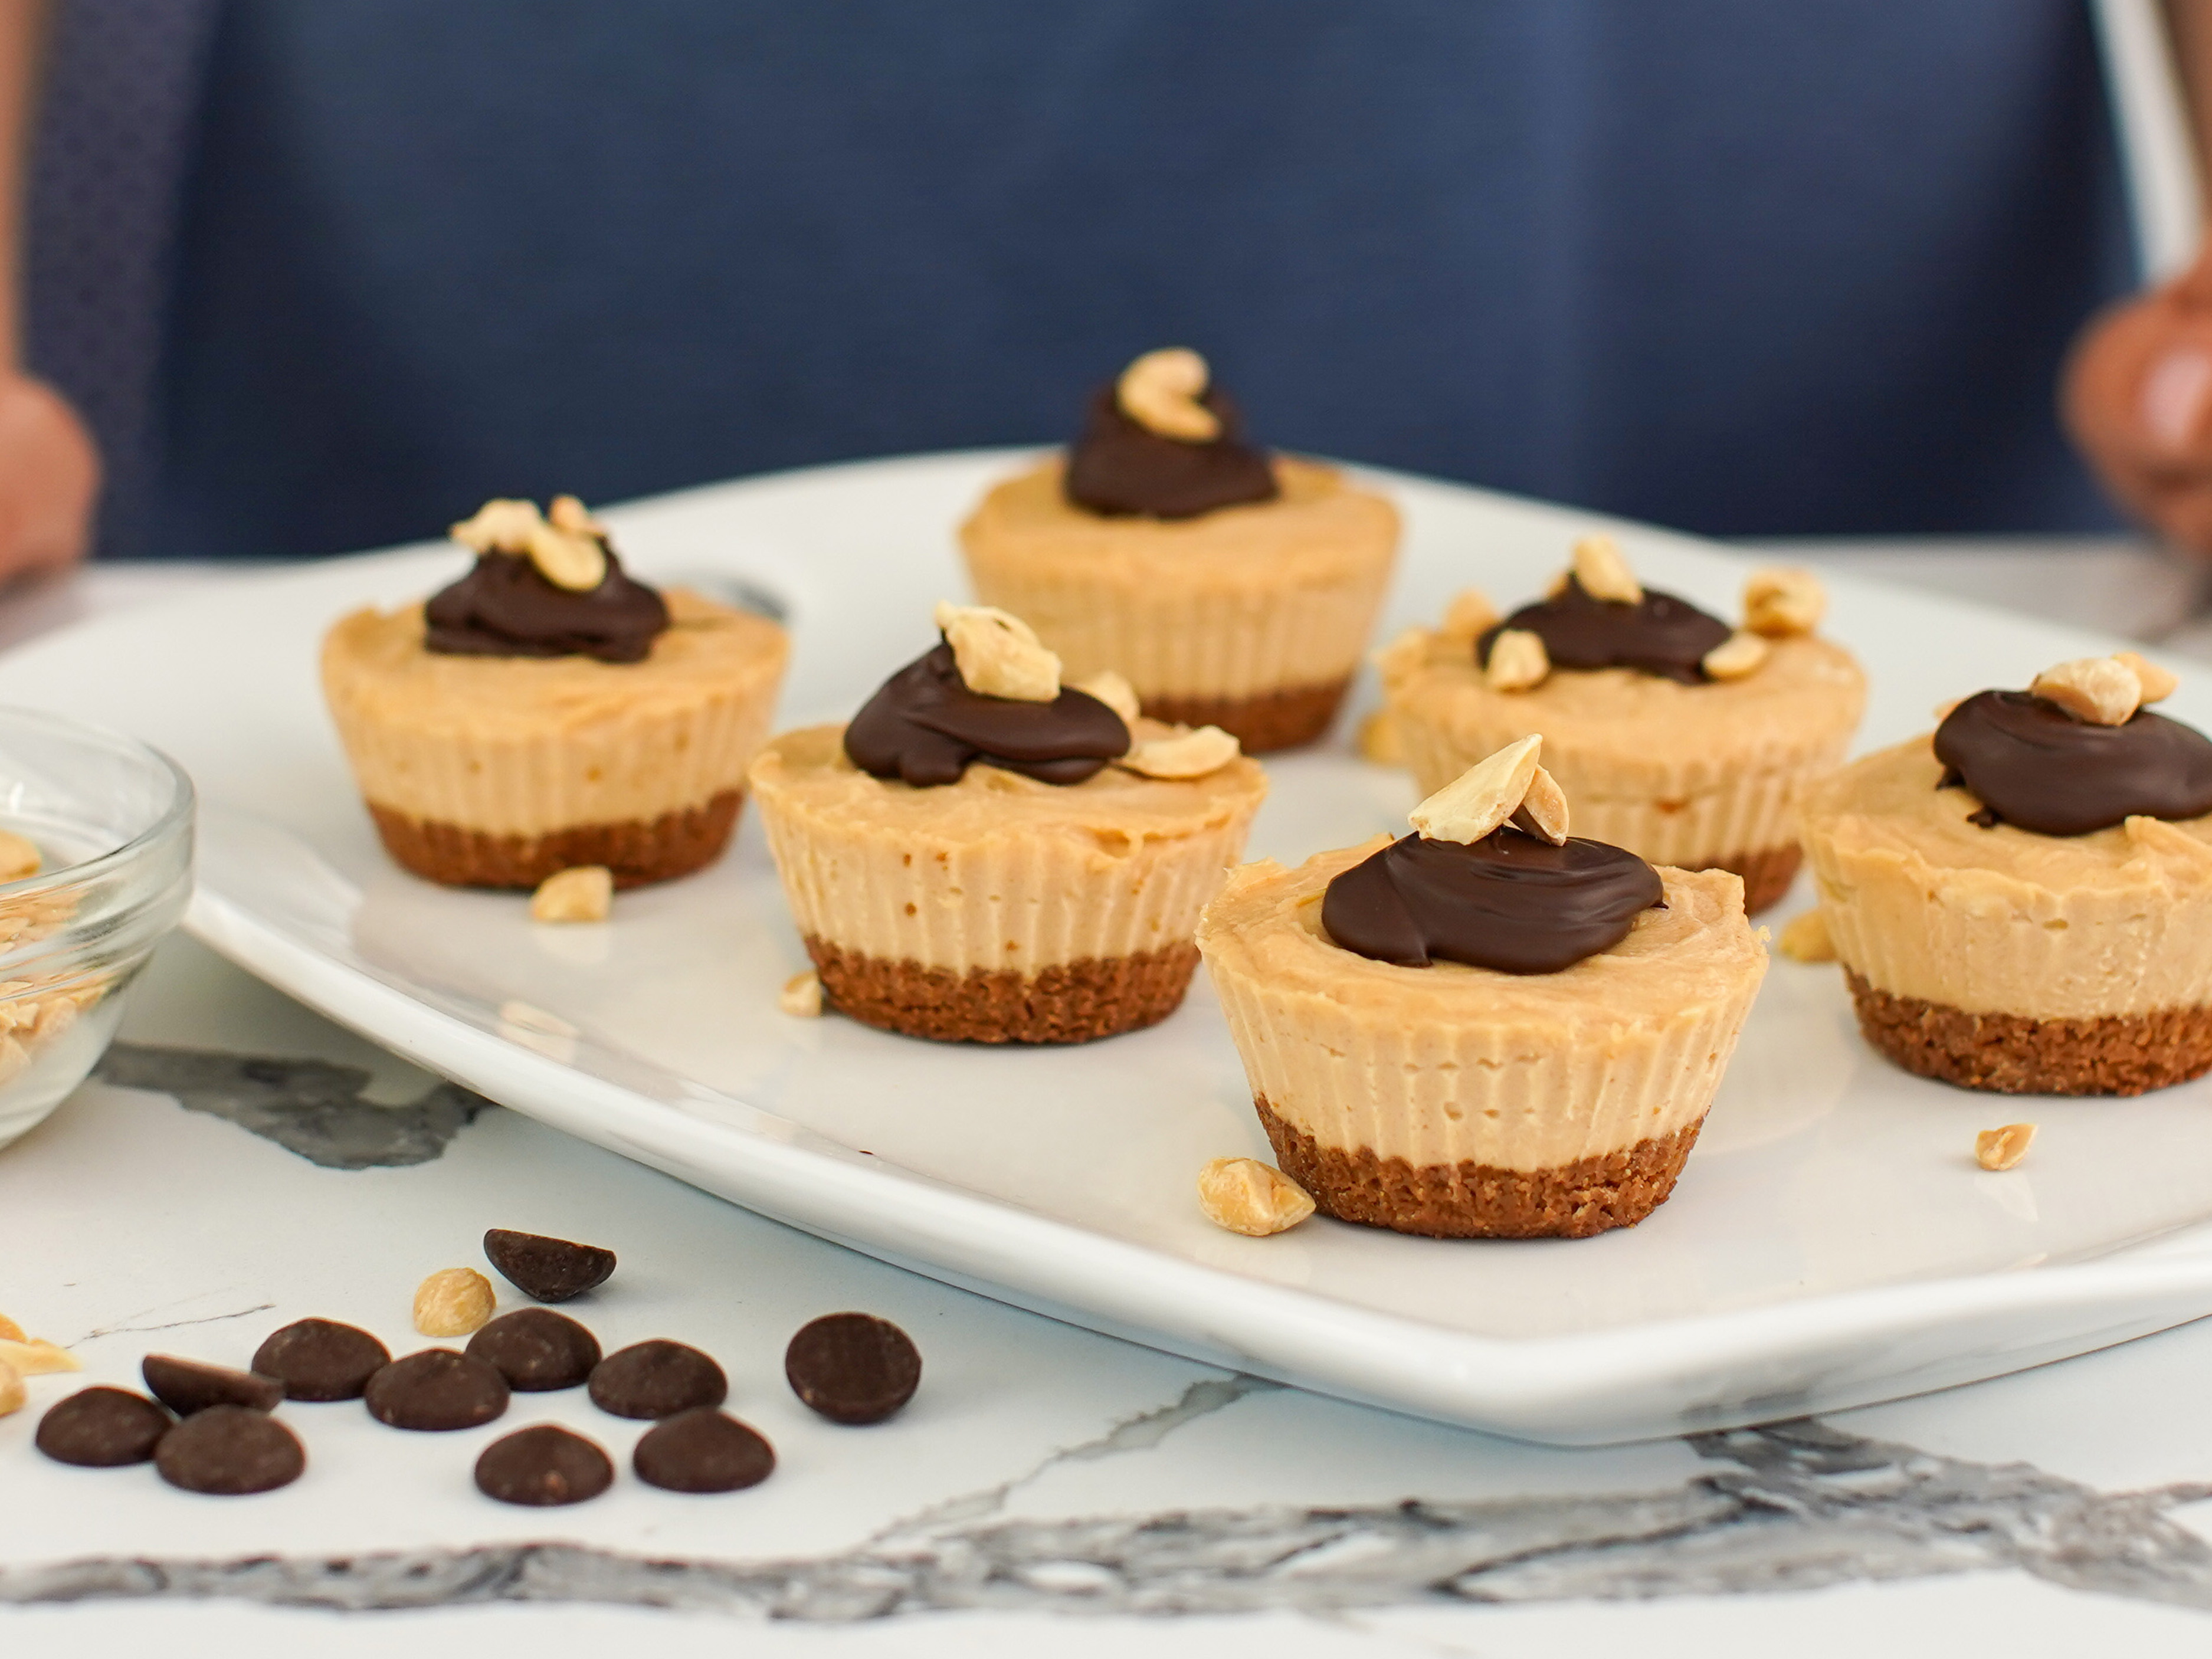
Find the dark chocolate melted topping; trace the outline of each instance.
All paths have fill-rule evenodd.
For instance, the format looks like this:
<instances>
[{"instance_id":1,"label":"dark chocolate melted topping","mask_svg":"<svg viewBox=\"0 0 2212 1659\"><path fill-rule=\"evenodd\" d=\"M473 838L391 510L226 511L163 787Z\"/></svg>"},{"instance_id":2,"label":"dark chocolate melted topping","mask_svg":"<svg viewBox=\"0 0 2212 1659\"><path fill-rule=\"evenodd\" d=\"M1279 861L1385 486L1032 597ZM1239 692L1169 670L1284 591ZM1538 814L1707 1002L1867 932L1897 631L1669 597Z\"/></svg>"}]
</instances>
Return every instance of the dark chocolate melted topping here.
<instances>
[{"instance_id":1,"label":"dark chocolate melted topping","mask_svg":"<svg viewBox=\"0 0 2212 1659\"><path fill-rule=\"evenodd\" d=\"M1638 913L1662 902L1662 883L1649 863L1618 847L1579 837L1558 846L1507 825L1479 842L1465 844L1408 835L1334 878L1325 892L1321 921L1330 938L1340 946L1375 960L1410 967L1427 966L1437 957L1511 974L1557 972L1613 945L1627 934Z\"/></svg>"},{"instance_id":2,"label":"dark chocolate melted topping","mask_svg":"<svg viewBox=\"0 0 2212 1659\"><path fill-rule=\"evenodd\" d=\"M1270 501L1280 493L1267 453L1245 441L1241 414L1226 394L1212 386L1199 399L1220 422L1219 437L1196 443L1167 437L1152 432L1121 410L1115 384L1095 395L1088 407L1085 429L1072 448L1062 486L1066 498L1076 505L1106 516L1144 515L1165 520L1189 519L1228 506Z\"/></svg>"},{"instance_id":3,"label":"dark chocolate melted topping","mask_svg":"<svg viewBox=\"0 0 2212 1659\"><path fill-rule=\"evenodd\" d=\"M1594 599L1571 576L1558 596L1526 605L1480 638L1475 647L1478 665L1486 666L1497 634L1507 628L1537 633L1553 666L1581 671L1623 666L1691 684L1706 682L1702 658L1732 635L1729 625L1676 596L1647 589L1638 605Z\"/></svg>"},{"instance_id":4,"label":"dark chocolate melted topping","mask_svg":"<svg viewBox=\"0 0 2212 1659\"><path fill-rule=\"evenodd\" d=\"M1985 826L2002 821L2036 833L2068 837L2111 827L2136 814L2176 821L2212 813L2212 740L2192 727L2144 709L2118 727L2080 720L2056 704L2022 690L1984 690L1961 702L1939 726L1934 739L1935 754L1954 779L1984 803Z\"/></svg>"},{"instance_id":5,"label":"dark chocolate melted topping","mask_svg":"<svg viewBox=\"0 0 2212 1659\"><path fill-rule=\"evenodd\" d=\"M597 587L580 593L547 580L526 555L494 550L479 555L471 573L431 598L426 605L426 646L434 653L538 658L585 655L615 665L639 662L649 653L653 642L671 624L666 605L657 591L629 578L609 548L606 574Z\"/></svg>"},{"instance_id":6,"label":"dark chocolate melted topping","mask_svg":"<svg viewBox=\"0 0 2212 1659\"><path fill-rule=\"evenodd\" d=\"M971 691L961 678L951 645L942 643L889 678L849 723L844 736L844 750L855 766L876 777L927 787L957 783L969 765L980 762L1054 785L1080 784L1129 750L1129 730L1113 708L1083 692L1066 687L1051 704L992 697Z\"/></svg>"}]
</instances>

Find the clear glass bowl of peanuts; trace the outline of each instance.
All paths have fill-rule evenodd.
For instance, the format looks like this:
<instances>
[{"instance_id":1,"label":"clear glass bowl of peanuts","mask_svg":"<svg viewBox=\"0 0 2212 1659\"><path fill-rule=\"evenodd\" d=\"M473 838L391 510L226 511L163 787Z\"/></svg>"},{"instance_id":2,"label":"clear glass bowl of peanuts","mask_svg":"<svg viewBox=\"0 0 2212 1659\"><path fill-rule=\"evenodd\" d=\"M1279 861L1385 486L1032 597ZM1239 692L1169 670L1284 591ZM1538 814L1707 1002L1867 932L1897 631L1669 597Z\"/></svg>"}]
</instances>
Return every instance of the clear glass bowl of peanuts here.
<instances>
[{"instance_id":1,"label":"clear glass bowl of peanuts","mask_svg":"<svg viewBox=\"0 0 2212 1659\"><path fill-rule=\"evenodd\" d=\"M191 891L195 799L191 781L168 757L131 738L49 714L0 707L0 1147L18 1138L46 1117L92 1071L115 1031L128 987L156 944L179 920Z\"/></svg>"}]
</instances>

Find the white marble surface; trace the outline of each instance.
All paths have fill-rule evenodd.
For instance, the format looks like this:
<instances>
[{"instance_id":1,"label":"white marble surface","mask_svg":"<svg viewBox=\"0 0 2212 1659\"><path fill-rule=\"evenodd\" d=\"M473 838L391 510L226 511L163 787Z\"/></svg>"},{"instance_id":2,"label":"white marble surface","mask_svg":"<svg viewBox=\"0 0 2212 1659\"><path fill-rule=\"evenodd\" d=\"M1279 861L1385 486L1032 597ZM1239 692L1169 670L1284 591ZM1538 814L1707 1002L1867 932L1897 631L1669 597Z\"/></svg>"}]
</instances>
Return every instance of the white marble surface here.
<instances>
[{"instance_id":1,"label":"white marble surface","mask_svg":"<svg viewBox=\"0 0 2212 1659\"><path fill-rule=\"evenodd\" d=\"M623 1455L636 1432L573 1395L522 1399L500 1425L445 1437L385 1431L354 1406L286 1407L313 1459L296 1487L224 1504L170 1492L146 1469L64 1470L29 1449L37 1413L74 1383L34 1380L33 1409L0 1420L0 1651L216 1653L526 1650L861 1654L1056 1654L1522 1655L1632 1646L1642 1653L2204 1652L2212 1628L2212 1437L2203 1426L2212 1322L1995 1383L1760 1432L1593 1451L1538 1449L1269 1387L1020 1314L795 1234L494 1108L477 1115L416 1073L179 939L156 957L105 1074L0 1160L0 1310L79 1349L92 1380L129 1383L149 1350L241 1362L269 1328L309 1312L360 1322L402 1347L412 1285L431 1268L472 1261L484 1226L531 1227L611 1244L623 1257L617 1279L574 1310L610 1343L665 1334L708 1347L732 1374L732 1407L775 1442L780 1468L751 1492L679 1499L624 1480L599 1503L562 1512L506 1511L474 1496L466 1470L485 1440L538 1418L568 1421ZM2187 650L2191 586L2146 550L2041 546L1910 551L1917 578L2080 620L2106 618ZM783 1387L777 1358L789 1331L814 1314L848 1306L888 1314L915 1334L928 1369L908 1413L875 1430L838 1430L810 1417ZM39 603L118 605L193 575L110 570ZM439 1155L398 1166L328 1169L305 1157L423 1155L451 1130ZM1820 550L1820 558L1905 561L1905 550Z\"/></svg>"}]
</instances>

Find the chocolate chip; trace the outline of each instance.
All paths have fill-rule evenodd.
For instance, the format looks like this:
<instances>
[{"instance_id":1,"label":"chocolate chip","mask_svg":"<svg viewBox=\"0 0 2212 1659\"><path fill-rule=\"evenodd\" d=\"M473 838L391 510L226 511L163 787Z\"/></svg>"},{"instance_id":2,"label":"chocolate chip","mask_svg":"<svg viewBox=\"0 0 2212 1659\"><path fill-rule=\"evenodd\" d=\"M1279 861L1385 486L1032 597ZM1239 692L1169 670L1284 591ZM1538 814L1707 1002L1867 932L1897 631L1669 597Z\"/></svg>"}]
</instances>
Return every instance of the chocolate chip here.
<instances>
[{"instance_id":1,"label":"chocolate chip","mask_svg":"<svg viewBox=\"0 0 2212 1659\"><path fill-rule=\"evenodd\" d=\"M797 1397L817 1413L836 1422L854 1425L877 1423L896 1413L915 1394L921 1375L921 1358L911 1339L895 1323L863 1313L848 1312L823 1316L803 1327L793 1337L786 1353L786 1376Z\"/></svg>"},{"instance_id":2,"label":"chocolate chip","mask_svg":"<svg viewBox=\"0 0 2212 1659\"><path fill-rule=\"evenodd\" d=\"M360 1397L370 1376L392 1359L388 1349L373 1335L355 1327L319 1318L308 1318L281 1328L264 1340L252 1360L252 1370L279 1380L289 1400L313 1401L342 1401Z\"/></svg>"},{"instance_id":3,"label":"chocolate chip","mask_svg":"<svg viewBox=\"0 0 2212 1659\"><path fill-rule=\"evenodd\" d=\"M163 1437L155 1456L157 1471L167 1483L190 1492L212 1495L246 1495L270 1491L290 1484L305 1470L306 1456L300 1442L291 1431L263 1411L241 1405L216 1404L198 1411Z\"/></svg>"},{"instance_id":4,"label":"chocolate chip","mask_svg":"<svg viewBox=\"0 0 2212 1659\"><path fill-rule=\"evenodd\" d=\"M488 1363L448 1349L431 1347L381 1366L369 1379L363 1394L369 1413L392 1427L423 1431L449 1431L479 1426L504 1414L509 1401L509 1388L501 1373Z\"/></svg>"},{"instance_id":5,"label":"chocolate chip","mask_svg":"<svg viewBox=\"0 0 2212 1659\"><path fill-rule=\"evenodd\" d=\"M156 1446L173 1426L173 1419L161 1407L144 1396L112 1387L94 1386L70 1395L46 1412L33 1437L38 1449L58 1462L84 1467L112 1467L144 1462L155 1455Z\"/></svg>"},{"instance_id":6,"label":"chocolate chip","mask_svg":"<svg viewBox=\"0 0 2212 1659\"><path fill-rule=\"evenodd\" d=\"M142 1363L142 1374L151 1395L181 1416L189 1416L218 1405L239 1406L264 1412L273 1410L284 1397L284 1385L274 1377L167 1355L149 1354Z\"/></svg>"},{"instance_id":7,"label":"chocolate chip","mask_svg":"<svg viewBox=\"0 0 2212 1659\"><path fill-rule=\"evenodd\" d=\"M617 1267L615 1253L602 1248L507 1230L494 1229L486 1232L483 1243L487 1258L508 1279L540 1303L564 1302L605 1282Z\"/></svg>"},{"instance_id":8,"label":"chocolate chip","mask_svg":"<svg viewBox=\"0 0 2212 1659\"><path fill-rule=\"evenodd\" d=\"M766 1479L775 1467L775 1454L769 1442L750 1426L714 1409L702 1408L684 1412L659 1422L639 1439L633 1454L634 1470L646 1483L670 1491L690 1493L726 1492L750 1487Z\"/></svg>"},{"instance_id":9,"label":"chocolate chip","mask_svg":"<svg viewBox=\"0 0 2212 1659\"><path fill-rule=\"evenodd\" d=\"M721 1368L708 1355L685 1345L660 1339L635 1344L605 1358L593 1370L589 1379L589 1396L602 1408L616 1415L635 1419L662 1419L694 1408L718 1407L727 1395L727 1382Z\"/></svg>"},{"instance_id":10,"label":"chocolate chip","mask_svg":"<svg viewBox=\"0 0 2212 1659\"><path fill-rule=\"evenodd\" d=\"M582 1385L601 1358L601 1347L591 1332L575 1320L546 1309L530 1307L494 1319L473 1335L465 1352L495 1367L514 1390L526 1392L560 1390Z\"/></svg>"},{"instance_id":11,"label":"chocolate chip","mask_svg":"<svg viewBox=\"0 0 2212 1659\"><path fill-rule=\"evenodd\" d=\"M584 1502L602 1493L612 1482L615 1468L605 1453L592 1441L553 1425L540 1425L508 1434L487 1447L475 1465L475 1482L481 1492L497 1501L520 1505L550 1506Z\"/></svg>"}]
</instances>

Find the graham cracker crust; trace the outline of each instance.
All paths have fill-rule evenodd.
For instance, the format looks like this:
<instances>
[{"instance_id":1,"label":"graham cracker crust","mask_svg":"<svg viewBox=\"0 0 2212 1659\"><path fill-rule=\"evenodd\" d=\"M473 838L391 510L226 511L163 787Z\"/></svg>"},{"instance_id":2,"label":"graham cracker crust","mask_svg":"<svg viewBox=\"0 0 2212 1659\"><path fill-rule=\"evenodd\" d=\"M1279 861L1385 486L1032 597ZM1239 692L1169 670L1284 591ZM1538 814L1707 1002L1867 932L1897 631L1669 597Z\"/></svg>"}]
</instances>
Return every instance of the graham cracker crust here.
<instances>
[{"instance_id":1,"label":"graham cracker crust","mask_svg":"<svg viewBox=\"0 0 2212 1659\"><path fill-rule=\"evenodd\" d=\"M1871 1045L1909 1073L1974 1090L2007 1093L2133 1096L2185 1081L2212 1070L2212 1007L2160 1010L2145 1015L2043 1020L2006 1013L1978 1013L1877 990L1848 967L1845 973L1863 1034Z\"/></svg>"},{"instance_id":2,"label":"graham cracker crust","mask_svg":"<svg viewBox=\"0 0 2212 1659\"><path fill-rule=\"evenodd\" d=\"M1328 732L1351 682L1349 676L1324 684L1291 687L1240 698L1204 697L1144 697L1142 714L1155 720L1193 726L1216 725L1235 735L1246 753L1261 753L1297 746L1315 741Z\"/></svg>"},{"instance_id":3,"label":"graham cracker crust","mask_svg":"<svg viewBox=\"0 0 2212 1659\"><path fill-rule=\"evenodd\" d=\"M1195 945L1188 942L1154 951L1052 965L1030 976L1016 970L969 969L963 973L872 957L810 936L805 941L829 1006L864 1024L900 1034L944 1042L1076 1043L1137 1030L1163 1019L1180 1005L1200 958Z\"/></svg>"},{"instance_id":4,"label":"graham cracker crust","mask_svg":"<svg viewBox=\"0 0 2212 1659\"><path fill-rule=\"evenodd\" d=\"M368 807L384 845L396 862L416 875L447 885L531 889L563 869L597 865L610 868L617 888L627 888L687 875L718 858L728 842L743 800L741 791L721 792L700 806L643 821L573 826L537 836L495 835L453 824L417 819L369 802Z\"/></svg>"},{"instance_id":5,"label":"graham cracker crust","mask_svg":"<svg viewBox=\"0 0 2212 1659\"><path fill-rule=\"evenodd\" d=\"M1413 1166L1401 1158L1378 1158L1372 1151L1325 1147L1274 1113L1264 1097L1255 1097L1255 1106L1283 1172L1304 1188L1322 1211L1340 1219L1436 1237L1583 1237L1639 1223L1668 1198L1699 1133L1703 1118L1667 1136L1646 1139L1620 1152L1530 1172L1471 1163Z\"/></svg>"},{"instance_id":6,"label":"graham cracker crust","mask_svg":"<svg viewBox=\"0 0 2212 1659\"><path fill-rule=\"evenodd\" d=\"M1745 883L1745 908L1747 915L1765 910L1785 896L1801 866L1803 849L1794 842L1785 847L1729 855L1710 866L1726 870L1741 877Z\"/></svg>"}]
</instances>

